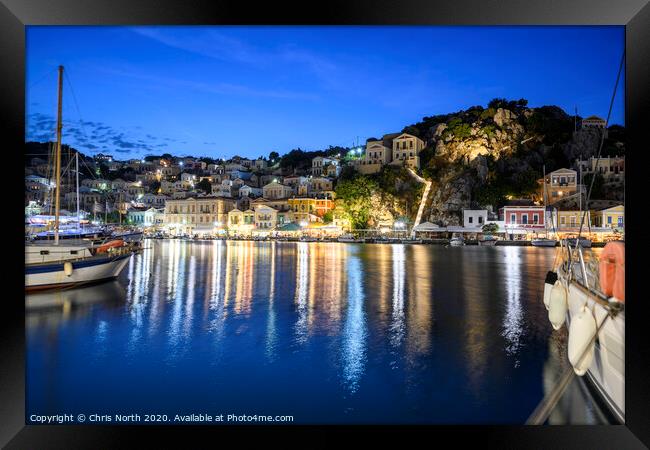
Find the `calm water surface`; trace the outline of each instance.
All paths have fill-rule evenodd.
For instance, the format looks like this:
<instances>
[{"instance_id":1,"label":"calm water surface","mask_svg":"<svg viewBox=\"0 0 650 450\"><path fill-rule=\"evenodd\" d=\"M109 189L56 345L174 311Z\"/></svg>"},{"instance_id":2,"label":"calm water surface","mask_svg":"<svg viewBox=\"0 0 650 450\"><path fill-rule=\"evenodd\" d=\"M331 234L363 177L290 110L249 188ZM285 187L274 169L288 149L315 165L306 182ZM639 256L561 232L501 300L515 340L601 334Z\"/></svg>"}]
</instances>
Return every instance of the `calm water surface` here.
<instances>
[{"instance_id":1,"label":"calm water surface","mask_svg":"<svg viewBox=\"0 0 650 450\"><path fill-rule=\"evenodd\" d=\"M294 423L524 423L562 368L559 336L553 336L541 298L545 273L552 266L555 249L527 247L458 247L327 243L149 240L143 253L134 256L117 281L87 288L28 296L28 305L55 301L59 307L27 309L27 414L85 413L228 414L294 415Z\"/></svg>"}]
</instances>

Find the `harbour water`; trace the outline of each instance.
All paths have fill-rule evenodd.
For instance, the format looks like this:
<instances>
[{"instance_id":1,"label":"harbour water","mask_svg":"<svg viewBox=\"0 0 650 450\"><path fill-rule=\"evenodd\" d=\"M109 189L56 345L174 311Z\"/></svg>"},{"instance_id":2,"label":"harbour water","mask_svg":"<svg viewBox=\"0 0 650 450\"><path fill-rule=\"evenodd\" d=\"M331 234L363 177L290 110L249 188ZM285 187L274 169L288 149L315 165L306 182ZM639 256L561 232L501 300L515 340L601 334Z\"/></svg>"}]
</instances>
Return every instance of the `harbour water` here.
<instances>
[{"instance_id":1,"label":"harbour water","mask_svg":"<svg viewBox=\"0 0 650 450\"><path fill-rule=\"evenodd\" d=\"M33 414L166 414L170 420L177 414L202 414L292 415L293 423L352 424L370 423L495 424L523 424L566 366L566 332L553 332L541 299L545 274L553 264L555 249L528 247L445 247L441 246L287 242L146 240L144 252L134 256L117 281L80 289L31 295L26 297L27 417ZM549 422L598 423L602 420L588 401L571 400L570 411L556 411Z\"/></svg>"}]
</instances>

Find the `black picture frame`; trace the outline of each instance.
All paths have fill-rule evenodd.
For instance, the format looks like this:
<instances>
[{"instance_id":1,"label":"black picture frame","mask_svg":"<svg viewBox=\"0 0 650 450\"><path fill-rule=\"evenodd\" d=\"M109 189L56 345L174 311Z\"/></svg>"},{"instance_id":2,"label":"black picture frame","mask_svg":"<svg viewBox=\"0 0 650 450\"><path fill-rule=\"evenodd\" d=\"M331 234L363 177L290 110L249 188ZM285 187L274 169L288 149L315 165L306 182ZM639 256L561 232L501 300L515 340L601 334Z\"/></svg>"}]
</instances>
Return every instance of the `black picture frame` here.
<instances>
[{"instance_id":1,"label":"black picture frame","mask_svg":"<svg viewBox=\"0 0 650 450\"><path fill-rule=\"evenodd\" d=\"M329 439L347 439L350 431L362 431L387 443L404 444L404 435L421 435L430 444L449 442L461 445L470 441L502 448L644 448L650 445L650 386L646 369L650 354L648 350L647 301L643 301L642 247L644 219L643 196L647 190L642 180L648 146L645 132L650 102L650 6L646 0L609 1L597 0L530 2L514 0L392 1L353 1L332 0L322 3L303 2L298 4L269 2L257 5L239 1L107 0L2 0L0 7L0 44L3 94L0 108L1 122L5 127L4 142L5 172L15 186L23 185L22 170L10 170L10 164L21 163L25 132L25 25L162 25L189 24L418 25L624 25L626 29L626 83L625 116L629 136L626 173L626 234L634 245L627 245L628 270L626 274L629 303L626 307L626 426L493 426L330 427L245 426L241 427L179 426L25 426L24 291L22 265L13 263L14 251L5 253L4 282L11 293L4 296L2 316L9 320L1 329L0 404L0 444L9 448L108 448L129 446L137 438L145 438L146 447L155 447L155 441L165 443L160 448L168 448L175 442L193 446L201 438L211 446L224 445L220 439L226 435L245 440L262 436L265 440L311 447L329 446ZM23 198L8 195L5 203L10 221L4 225L10 243L16 242L16 255L23 255L23 244L17 237L25 231L22 220Z\"/></svg>"}]
</instances>

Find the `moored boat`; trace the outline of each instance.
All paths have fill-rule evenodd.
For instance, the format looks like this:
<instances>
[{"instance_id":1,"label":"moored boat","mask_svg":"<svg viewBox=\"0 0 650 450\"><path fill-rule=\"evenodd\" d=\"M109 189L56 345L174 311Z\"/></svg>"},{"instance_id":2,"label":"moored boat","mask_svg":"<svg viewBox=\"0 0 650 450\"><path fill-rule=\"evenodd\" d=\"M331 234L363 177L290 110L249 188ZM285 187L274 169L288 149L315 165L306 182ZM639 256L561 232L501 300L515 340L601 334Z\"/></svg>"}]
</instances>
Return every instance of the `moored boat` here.
<instances>
[{"instance_id":1,"label":"moored boat","mask_svg":"<svg viewBox=\"0 0 650 450\"><path fill-rule=\"evenodd\" d=\"M580 247L585 248L589 248L592 246L592 242L590 239L583 237L575 238L577 237L572 237L564 239L565 244L567 244L573 247L575 247L577 242L579 241L580 243Z\"/></svg>"},{"instance_id":2,"label":"moored boat","mask_svg":"<svg viewBox=\"0 0 650 450\"><path fill-rule=\"evenodd\" d=\"M569 331L568 348L568 357L576 374L585 377L594 389L595 394L619 423L625 423L625 340L624 243L620 241L608 243L598 261L591 252L585 252L580 245L572 246L563 240L561 247L561 261L556 271L557 279L550 288L548 282L545 288L545 303L549 311L549 317L555 329L559 329L566 320Z\"/></svg>"},{"instance_id":3,"label":"moored boat","mask_svg":"<svg viewBox=\"0 0 650 450\"><path fill-rule=\"evenodd\" d=\"M495 246L497 241L492 235L485 235L483 239L482 240L478 240L478 245L481 246Z\"/></svg>"},{"instance_id":4,"label":"moored boat","mask_svg":"<svg viewBox=\"0 0 650 450\"><path fill-rule=\"evenodd\" d=\"M458 236L456 237L452 237L449 242L449 245L454 246L463 246L465 245L465 241L462 237Z\"/></svg>"},{"instance_id":5,"label":"moored boat","mask_svg":"<svg viewBox=\"0 0 650 450\"><path fill-rule=\"evenodd\" d=\"M38 241L26 243L25 248L25 287L27 291L68 287L107 280L117 277L133 253L133 244L127 244L122 240L113 240L97 246L90 241L69 239L60 241L60 224L61 156L62 98L63 66L59 66L58 91L57 138L55 156L55 217L53 233L53 241Z\"/></svg>"},{"instance_id":6,"label":"moored boat","mask_svg":"<svg viewBox=\"0 0 650 450\"><path fill-rule=\"evenodd\" d=\"M360 239L356 239L353 235L348 233L349 234L344 234L337 238L338 242L358 243L363 241Z\"/></svg>"},{"instance_id":7,"label":"moored boat","mask_svg":"<svg viewBox=\"0 0 650 450\"><path fill-rule=\"evenodd\" d=\"M534 239L530 242L532 246L541 247L554 247L557 245L557 241L552 239L544 238L537 238L539 239Z\"/></svg>"}]
</instances>

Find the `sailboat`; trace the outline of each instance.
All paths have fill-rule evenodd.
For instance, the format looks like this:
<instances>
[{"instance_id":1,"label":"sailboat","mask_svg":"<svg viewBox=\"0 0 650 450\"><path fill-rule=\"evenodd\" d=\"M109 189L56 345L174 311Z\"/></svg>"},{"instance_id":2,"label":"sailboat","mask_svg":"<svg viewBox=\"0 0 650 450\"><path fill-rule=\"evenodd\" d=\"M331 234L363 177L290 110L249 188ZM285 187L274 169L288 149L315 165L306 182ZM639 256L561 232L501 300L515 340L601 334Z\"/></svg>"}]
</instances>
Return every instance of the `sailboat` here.
<instances>
[{"instance_id":1,"label":"sailboat","mask_svg":"<svg viewBox=\"0 0 650 450\"><path fill-rule=\"evenodd\" d=\"M108 237L110 233L105 229L97 226L85 227L81 226L79 183L79 153L75 152L76 174L76 219L73 223L73 227L62 228L59 223L59 239L74 239L78 240L80 239L97 241L101 241ZM54 230L46 230L27 236L28 240L50 240L54 238Z\"/></svg>"},{"instance_id":2,"label":"sailboat","mask_svg":"<svg viewBox=\"0 0 650 450\"><path fill-rule=\"evenodd\" d=\"M26 243L25 248L25 287L27 291L68 287L91 283L116 278L125 266L133 252L133 248L121 240L113 240L100 245L95 245L88 241L67 239L60 244L60 198L61 174L62 95L63 65L58 68L58 79L57 139L55 157L55 215L53 235L53 241L38 241Z\"/></svg>"},{"instance_id":3,"label":"sailboat","mask_svg":"<svg viewBox=\"0 0 650 450\"><path fill-rule=\"evenodd\" d=\"M531 245L538 247L554 247L557 245L557 241L552 239L548 239L548 225L545 217L545 226L546 236L542 238L536 238L531 241ZM545 165L543 168L543 197L545 209L545 214L546 216L546 180Z\"/></svg>"},{"instance_id":4,"label":"sailboat","mask_svg":"<svg viewBox=\"0 0 650 450\"><path fill-rule=\"evenodd\" d=\"M625 241L609 241L599 256L584 248L581 232L585 216L581 215L580 230L576 238L562 240L557 262L548 273L544 286L544 304L548 310L548 317L554 329L558 331L566 322L568 330L567 355L573 369L567 375L585 376L598 399L607 407L615 422L625 423ZM605 126L607 127L625 59L623 54ZM596 158L597 164L602 151L604 139L603 134ZM590 188L585 203L587 211L591 194ZM558 384L559 393L568 383Z\"/></svg>"}]
</instances>

